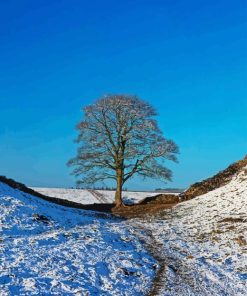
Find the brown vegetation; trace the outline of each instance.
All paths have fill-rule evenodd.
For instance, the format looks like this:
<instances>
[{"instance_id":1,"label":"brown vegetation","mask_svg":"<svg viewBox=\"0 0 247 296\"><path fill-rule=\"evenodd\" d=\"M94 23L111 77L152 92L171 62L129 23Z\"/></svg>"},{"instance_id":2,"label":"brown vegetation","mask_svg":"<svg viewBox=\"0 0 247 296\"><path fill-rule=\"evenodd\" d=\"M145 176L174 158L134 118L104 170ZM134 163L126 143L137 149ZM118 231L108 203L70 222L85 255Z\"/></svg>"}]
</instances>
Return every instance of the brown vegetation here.
<instances>
[{"instance_id":1,"label":"brown vegetation","mask_svg":"<svg viewBox=\"0 0 247 296\"><path fill-rule=\"evenodd\" d=\"M91 204L85 205L78 203L66 200L53 197L46 196L42 194L37 192L34 190L27 187L23 184L15 181L13 179L9 179L3 176L0 176L0 181L6 184L15 189L17 189L25 193L31 194L31 195L56 204L67 207L102 212L111 213L111 214L126 218L139 217L143 216L147 214L154 214L160 211L165 209L169 209L174 206L177 202L176 201L177 199L174 195L174 200L175 201L171 202L172 195L168 195L167 203L165 200L165 195L158 195L156 200L156 197L152 197L152 201L144 199L140 204L119 207L115 207L115 204L108 204L104 203L100 204Z\"/></svg>"},{"instance_id":2,"label":"brown vegetation","mask_svg":"<svg viewBox=\"0 0 247 296\"><path fill-rule=\"evenodd\" d=\"M212 177L196 183L189 187L186 191L181 194L180 195L181 199L184 200L189 200L196 197L207 193L208 192L223 186L230 182L233 176L238 172L244 167L247 165L247 157L246 155L244 159L234 163L225 169L225 170L221 171Z\"/></svg>"},{"instance_id":3,"label":"brown vegetation","mask_svg":"<svg viewBox=\"0 0 247 296\"><path fill-rule=\"evenodd\" d=\"M218 222L221 223L225 223L223 222L228 223L240 223L247 222L247 219L246 219L239 217L236 218L232 217L229 217L225 218Z\"/></svg>"},{"instance_id":4,"label":"brown vegetation","mask_svg":"<svg viewBox=\"0 0 247 296\"><path fill-rule=\"evenodd\" d=\"M178 203L179 201L179 197L178 195L170 194L159 194L155 196L148 197L142 200L138 203L139 205L154 204L171 204Z\"/></svg>"},{"instance_id":5,"label":"brown vegetation","mask_svg":"<svg viewBox=\"0 0 247 296\"><path fill-rule=\"evenodd\" d=\"M103 212L110 212L111 210L114 206L114 204L93 204L85 205L78 203L66 200L48 196L42 194L34 190L29 188L23 184L15 181L15 180L7 178L4 176L0 176L0 182L4 183L15 189L17 189L23 192L50 202L63 206L73 208Z\"/></svg>"},{"instance_id":6,"label":"brown vegetation","mask_svg":"<svg viewBox=\"0 0 247 296\"><path fill-rule=\"evenodd\" d=\"M245 240L244 236L239 236L239 237L235 239L236 243L238 243L239 246L246 246L247 245L247 241Z\"/></svg>"},{"instance_id":7,"label":"brown vegetation","mask_svg":"<svg viewBox=\"0 0 247 296\"><path fill-rule=\"evenodd\" d=\"M58 198L46 196L31 189L20 183L0 175L0 181L14 188L42 199L56 204L68 207L101 212L111 213L115 215L127 218L139 217L152 214L155 214L160 211L170 209L181 201L188 200L200 195L204 194L219 187L223 186L230 181L234 174L247 165L247 155L245 158L231 165L226 169L220 172L214 176L203 181L193 184L190 188L180 195L166 194L161 194L143 199L138 204L127 206L115 207L115 204L109 204L105 203L97 204L90 204L86 205ZM240 218L229 221L226 218L220 222L245 222Z\"/></svg>"},{"instance_id":8,"label":"brown vegetation","mask_svg":"<svg viewBox=\"0 0 247 296\"><path fill-rule=\"evenodd\" d=\"M171 208L177 204L178 203L153 203L154 204L150 203L146 204L137 204L129 206L116 207L112 208L111 212L116 215L126 218L131 218L142 217L146 215L153 215L163 210L171 209Z\"/></svg>"}]
</instances>

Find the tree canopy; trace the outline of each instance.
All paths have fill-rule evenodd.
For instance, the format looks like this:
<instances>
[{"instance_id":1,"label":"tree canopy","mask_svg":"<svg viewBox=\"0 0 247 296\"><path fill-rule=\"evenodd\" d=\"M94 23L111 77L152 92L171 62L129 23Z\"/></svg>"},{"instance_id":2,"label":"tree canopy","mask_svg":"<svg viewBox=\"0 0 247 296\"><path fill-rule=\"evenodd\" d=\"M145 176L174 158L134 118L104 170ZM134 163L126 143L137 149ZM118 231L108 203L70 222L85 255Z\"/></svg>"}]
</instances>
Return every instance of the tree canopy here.
<instances>
[{"instance_id":1,"label":"tree canopy","mask_svg":"<svg viewBox=\"0 0 247 296\"><path fill-rule=\"evenodd\" d=\"M163 180L171 180L172 173L164 164L165 160L177 161L178 146L172 141L165 138L162 132L158 127L155 117L157 114L154 108L148 103L135 96L127 95L109 95L101 98L91 105L85 107L83 119L77 126L79 133L77 140L79 146L76 157L70 160L67 164L75 167L73 173L76 177L80 177L77 182L78 185L92 185L99 181L103 181L107 179L112 179L116 181L116 205L122 204L122 185L133 176L138 175L149 178L155 178Z\"/></svg>"}]
</instances>

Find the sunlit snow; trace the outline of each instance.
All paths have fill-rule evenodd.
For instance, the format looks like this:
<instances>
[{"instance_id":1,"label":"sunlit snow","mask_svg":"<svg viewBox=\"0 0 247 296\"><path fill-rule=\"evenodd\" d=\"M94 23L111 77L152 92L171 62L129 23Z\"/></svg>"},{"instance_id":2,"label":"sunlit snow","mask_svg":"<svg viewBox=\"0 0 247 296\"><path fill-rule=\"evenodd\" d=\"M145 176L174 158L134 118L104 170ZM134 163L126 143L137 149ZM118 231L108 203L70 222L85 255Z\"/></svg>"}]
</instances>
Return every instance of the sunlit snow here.
<instances>
[{"instance_id":1,"label":"sunlit snow","mask_svg":"<svg viewBox=\"0 0 247 296\"><path fill-rule=\"evenodd\" d=\"M131 295L143 295L149 290L155 277L157 262L150 254L157 254L165 263L165 270L158 284L155 281L157 295L186 296L190 295L201 296L207 295L242 296L247 295L247 168L244 168L226 185L192 200L181 203L172 209L160 213L154 217L149 216L125 221L105 214L67 208L50 203L11 188L0 182L0 295ZM95 192L81 191L78 201L77 190L73 193L61 188L56 197L61 193L61 197L82 203L92 203ZM113 200L113 191L108 195L100 191L97 199ZM126 197L134 202L146 196L138 193L134 196L126 192ZM53 196L54 190L47 190L41 193Z\"/></svg>"},{"instance_id":2,"label":"sunlit snow","mask_svg":"<svg viewBox=\"0 0 247 296\"><path fill-rule=\"evenodd\" d=\"M156 241L157 251L161 254L165 261L167 267L160 290L160 295L197 295L226 295L233 296L247 295L247 166L237 175L233 179L230 183L206 194L178 205L170 211L161 213L157 218L129 220L129 225L150 231Z\"/></svg>"},{"instance_id":3,"label":"sunlit snow","mask_svg":"<svg viewBox=\"0 0 247 296\"><path fill-rule=\"evenodd\" d=\"M0 295L115 295L142 295L150 286L155 271L153 266L155 262L132 233L131 226L126 226L125 222L110 216L102 217L92 212L80 210L71 209L53 204L11 188L0 182L0 229L1 233L0 242Z\"/></svg>"},{"instance_id":4,"label":"sunlit snow","mask_svg":"<svg viewBox=\"0 0 247 296\"><path fill-rule=\"evenodd\" d=\"M114 198L115 192L108 190L95 190L77 189L55 188L41 188L33 187L34 190L41 193L45 195L67 200L83 204L104 203L114 203ZM154 196L158 194L157 192L143 192L127 191L123 191L123 200L127 203L135 203L149 196Z\"/></svg>"}]
</instances>

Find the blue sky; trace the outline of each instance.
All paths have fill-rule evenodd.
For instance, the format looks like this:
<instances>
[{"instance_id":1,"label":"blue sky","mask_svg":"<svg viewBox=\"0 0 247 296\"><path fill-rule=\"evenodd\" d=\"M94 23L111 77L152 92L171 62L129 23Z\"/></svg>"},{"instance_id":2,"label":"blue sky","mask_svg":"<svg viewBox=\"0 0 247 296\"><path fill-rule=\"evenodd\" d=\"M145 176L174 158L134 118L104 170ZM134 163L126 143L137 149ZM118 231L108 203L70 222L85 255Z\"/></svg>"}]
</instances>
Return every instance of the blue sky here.
<instances>
[{"instance_id":1,"label":"blue sky","mask_svg":"<svg viewBox=\"0 0 247 296\"><path fill-rule=\"evenodd\" d=\"M113 93L135 94L153 104L159 112L158 120L165 135L175 141L180 147L179 164L166 163L174 171L174 183L164 184L150 180L144 182L134 178L127 184L128 188L150 189L158 187L185 187L194 182L211 175L234 161L243 157L247 152L247 7L246 0L148 1L100 1L54 0L32 1L2 0L0 6L0 174L14 178L31 186L54 186L65 187L74 185L74 179L66 165L67 160L75 155L76 147L72 140L77 136L74 127L81 117L81 108L104 94Z\"/></svg>"}]
</instances>

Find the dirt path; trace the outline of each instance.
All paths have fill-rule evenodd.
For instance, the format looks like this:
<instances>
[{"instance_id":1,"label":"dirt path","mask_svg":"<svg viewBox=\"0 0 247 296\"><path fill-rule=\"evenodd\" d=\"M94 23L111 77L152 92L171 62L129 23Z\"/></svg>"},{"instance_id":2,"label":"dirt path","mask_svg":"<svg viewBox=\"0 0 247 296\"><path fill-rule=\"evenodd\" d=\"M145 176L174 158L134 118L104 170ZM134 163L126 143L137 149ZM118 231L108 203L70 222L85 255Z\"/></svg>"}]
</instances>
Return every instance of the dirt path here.
<instances>
[{"instance_id":1,"label":"dirt path","mask_svg":"<svg viewBox=\"0 0 247 296\"><path fill-rule=\"evenodd\" d=\"M179 269L181 265L178 258L174 258L166 253L163 243L157 240L153 232L148 226L149 222L163 219L158 215L152 216L148 216L137 219L130 219L126 222L133 227L136 231L135 235L141 242L145 248L149 253L157 262L157 267L155 276L153 280L152 285L149 291L144 295L149 296L164 296L164 290L167 289L167 284L170 282L168 277L171 272L174 276L183 277L186 282L188 280L181 273ZM170 216L172 209L162 212L162 215L165 214L165 216Z\"/></svg>"},{"instance_id":2,"label":"dirt path","mask_svg":"<svg viewBox=\"0 0 247 296\"><path fill-rule=\"evenodd\" d=\"M117 208L112 204L106 204L106 198L98 192L94 190L89 191L96 199L104 203L98 204L92 204L86 205L43 195L31 189L20 183L14 181L1 176L0 180L12 187L42 199L62 206L100 212L98 215L105 215L108 219L110 214L129 220L128 221L136 231L136 235L141 241L146 248L158 263L155 277L151 288L147 295L152 296L159 295L162 287L163 287L166 276L167 264L166 259L164 258L162 245L156 240L151 231L145 228L141 223L141 219L146 219L147 214L152 215L164 210L171 209L178 202L166 203L158 198L156 201L154 196L150 200L154 202L137 204L134 205ZM140 218L138 224L133 218Z\"/></svg>"},{"instance_id":3,"label":"dirt path","mask_svg":"<svg viewBox=\"0 0 247 296\"><path fill-rule=\"evenodd\" d=\"M144 218L148 215L153 215L157 214L162 211L171 209L172 208L179 203L164 203L158 204L160 203L153 204L149 203L151 204L137 204L128 206L124 206L119 208L114 207L111 209L111 213L118 216L128 219L135 218Z\"/></svg>"},{"instance_id":4,"label":"dirt path","mask_svg":"<svg viewBox=\"0 0 247 296\"><path fill-rule=\"evenodd\" d=\"M164 286L164 282L166 277L167 265L166 259L163 256L163 246L156 240L151 231L145 228L141 223L136 224L138 223L132 222L134 223L130 223L136 230L136 235L140 240L146 249L150 254L157 262L158 264L155 277L154 277L151 289L147 292L146 296L156 296L160 295L161 291L161 290Z\"/></svg>"}]
</instances>

